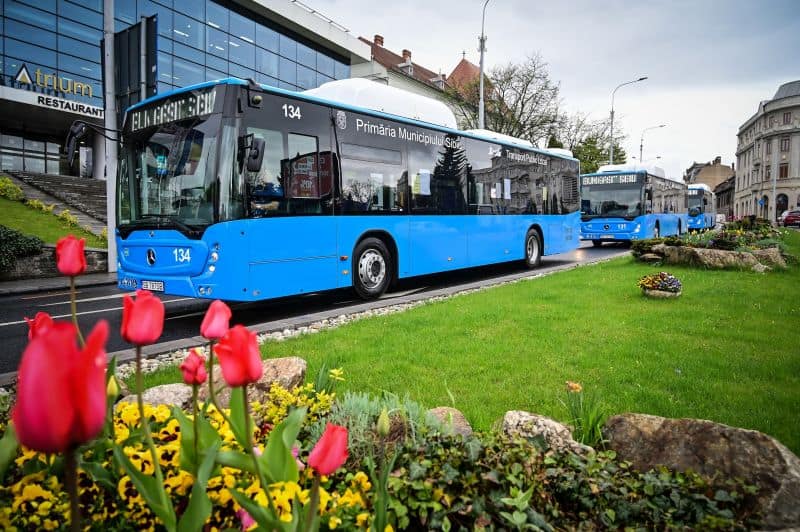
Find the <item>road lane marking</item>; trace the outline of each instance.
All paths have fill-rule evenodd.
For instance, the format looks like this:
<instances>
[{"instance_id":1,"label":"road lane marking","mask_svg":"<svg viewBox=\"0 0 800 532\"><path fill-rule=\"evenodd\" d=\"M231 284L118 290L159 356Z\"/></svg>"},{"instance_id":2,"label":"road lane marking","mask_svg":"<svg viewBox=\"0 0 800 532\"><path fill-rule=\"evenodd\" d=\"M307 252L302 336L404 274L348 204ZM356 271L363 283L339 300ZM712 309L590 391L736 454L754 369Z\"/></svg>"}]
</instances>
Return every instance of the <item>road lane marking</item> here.
<instances>
[{"instance_id":1,"label":"road lane marking","mask_svg":"<svg viewBox=\"0 0 800 532\"><path fill-rule=\"evenodd\" d=\"M90 302L108 299L115 299L120 298L130 294L122 293L112 294L104 296L100 296L91 298L80 299L76 300L76 303ZM38 305L41 307L45 307L62 305L66 305L71 304L69 300L62 302L49 303Z\"/></svg>"},{"instance_id":2,"label":"road lane marking","mask_svg":"<svg viewBox=\"0 0 800 532\"><path fill-rule=\"evenodd\" d=\"M115 307L113 308L101 309L76 313L79 316L99 313L103 313L115 311L124 309L122 307ZM26 323L24 319L19 321L0 323L0 327L22 324ZM195 299L187 297L188 298L182 298L167 300L161 301L166 304L167 303L177 302ZM52 316L53 319L72 318L72 313L67 314Z\"/></svg>"},{"instance_id":3,"label":"road lane marking","mask_svg":"<svg viewBox=\"0 0 800 532\"><path fill-rule=\"evenodd\" d=\"M26 300L39 299L51 297L61 296L70 294L69 290L66 291L51 293L50 292L43 294L38 295L22 296L18 299L22 300ZM81 293L79 290L75 293Z\"/></svg>"}]
</instances>

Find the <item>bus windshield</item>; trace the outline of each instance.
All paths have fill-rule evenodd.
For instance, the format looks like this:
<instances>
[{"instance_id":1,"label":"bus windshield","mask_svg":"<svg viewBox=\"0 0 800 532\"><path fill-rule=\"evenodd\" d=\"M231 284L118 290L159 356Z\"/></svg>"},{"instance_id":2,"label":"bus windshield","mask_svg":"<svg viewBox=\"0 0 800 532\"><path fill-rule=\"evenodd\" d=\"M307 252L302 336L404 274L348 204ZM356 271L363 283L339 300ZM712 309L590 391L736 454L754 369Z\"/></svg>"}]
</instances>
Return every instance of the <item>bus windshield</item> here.
<instances>
[{"instance_id":1,"label":"bus windshield","mask_svg":"<svg viewBox=\"0 0 800 532\"><path fill-rule=\"evenodd\" d=\"M217 193L215 168L218 156L220 121L219 115L213 115L207 118L193 118L163 124L139 134L128 136L121 152L119 179L119 192L118 225L169 227L195 230L213 223L215 201Z\"/></svg>"},{"instance_id":2,"label":"bus windshield","mask_svg":"<svg viewBox=\"0 0 800 532\"><path fill-rule=\"evenodd\" d=\"M688 197L688 201L689 209L694 209L700 212L703 210L703 199L704 197L702 193L696 194L698 193L692 194L691 191Z\"/></svg>"},{"instance_id":3,"label":"bus windshield","mask_svg":"<svg viewBox=\"0 0 800 532\"><path fill-rule=\"evenodd\" d=\"M581 190L581 209L583 217L635 217L642 214L642 187L616 187L604 185L599 186L583 186Z\"/></svg>"}]
</instances>

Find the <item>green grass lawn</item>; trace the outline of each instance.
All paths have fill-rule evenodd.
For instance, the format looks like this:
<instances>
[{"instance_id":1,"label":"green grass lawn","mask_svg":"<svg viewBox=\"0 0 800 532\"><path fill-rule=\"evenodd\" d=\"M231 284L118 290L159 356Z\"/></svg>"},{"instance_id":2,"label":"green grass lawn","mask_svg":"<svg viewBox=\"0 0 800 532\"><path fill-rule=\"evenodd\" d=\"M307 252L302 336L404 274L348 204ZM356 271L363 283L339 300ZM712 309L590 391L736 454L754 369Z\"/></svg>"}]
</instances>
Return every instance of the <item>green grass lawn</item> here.
<instances>
[{"instance_id":1,"label":"green grass lawn","mask_svg":"<svg viewBox=\"0 0 800 532\"><path fill-rule=\"evenodd\" d=\"M81 228L69 225L63 222L54 215L33 209L20 202L10 200L6 198L0 198L0 224L28 235L36 236L49 244L55 244L59 238L71 234L77 237L86 239L86 246L96 248L107 248L106 240Z\"/></svg>"},{"instance_id":2,"label":"green grass lawn","mask_svg":"<svg viewBox=\"0 0 800 532\"><path fill-rule=\"evenodd\" d=\"M684 283L683 297L673 300L645 300L636 285L639 276L659 270L627 257L462 296L392 315L363 320L343 327L282 342L270 342L261 348L267 357L300 356L308 360L310 381L323 363L345 369L344 389L378 394L385 391L410 397L429 407L445 405L461 409L476 429L490 429L510 409L525 410L565 420L568 414L562 403L565 380L577 381L602 404L606 413L640 412L669 417L701 418L766 432L800 454L800 345L797 334L800 321L800 268L766 274L669 267ZM152 384L181 379L174 369L147 379ZM792 252L800 256L800 233L793 232L787 241Z\"/></svg>"}]
</instances>

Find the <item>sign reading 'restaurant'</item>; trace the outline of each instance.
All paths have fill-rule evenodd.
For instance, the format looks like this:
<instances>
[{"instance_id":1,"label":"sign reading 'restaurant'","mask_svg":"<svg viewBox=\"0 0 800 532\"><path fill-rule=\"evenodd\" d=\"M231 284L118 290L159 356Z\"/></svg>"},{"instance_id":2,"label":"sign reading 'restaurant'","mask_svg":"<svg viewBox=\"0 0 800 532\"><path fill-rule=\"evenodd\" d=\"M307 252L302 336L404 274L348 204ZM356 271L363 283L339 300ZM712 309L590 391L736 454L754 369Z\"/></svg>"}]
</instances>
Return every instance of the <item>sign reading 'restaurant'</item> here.
<instances>
[{"instance_id":1,"label":"sign reading 'restaurant'","mask_svg":"<svg viewBox=\"0 0 800 532\"><path fill-rule=\"evenodd\" d=\"M638 184L642 184L642 174L630 173L632 174L606 174L582 176L581 180L582 186L609 185L615 185Z\"/></svg>"},{"instance_id":2,"label":"sign reading 'restaurant'","mask_svg":"<svg viewBox=\"0 0 800 532\"><path fill-rule=\"evenodd\" d=\"M209 114L213 112L215 102L216 90L211 89L204 91L196 91L176 99L172 99L158 105L142 107L131 111L130 115L131 131L137 130Z\"/></svg>"}]
</instances>

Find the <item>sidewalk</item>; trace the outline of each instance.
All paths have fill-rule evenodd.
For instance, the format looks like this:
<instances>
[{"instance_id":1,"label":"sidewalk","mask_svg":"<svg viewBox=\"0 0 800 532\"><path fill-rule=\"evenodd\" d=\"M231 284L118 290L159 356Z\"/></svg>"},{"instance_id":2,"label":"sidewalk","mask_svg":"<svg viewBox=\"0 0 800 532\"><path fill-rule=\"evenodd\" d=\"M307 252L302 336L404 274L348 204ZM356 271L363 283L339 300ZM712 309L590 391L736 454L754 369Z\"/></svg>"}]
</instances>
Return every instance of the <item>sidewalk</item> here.
<instances>
[{"instance_id":1,"label":"sidewalk","mask_svg":"<svg viewBox=\"0 0 800 532\"><path fill-rule=\"evenodd\" d=\"M0 282L0 296L54 290L69 289L69 279L62 276L49 278L38 278L22 280ZM76 277L76 286L81 287L111 284L116 284L117 280L117 273L105 273L83 274Z\"/></svg>"}]
</instances>

